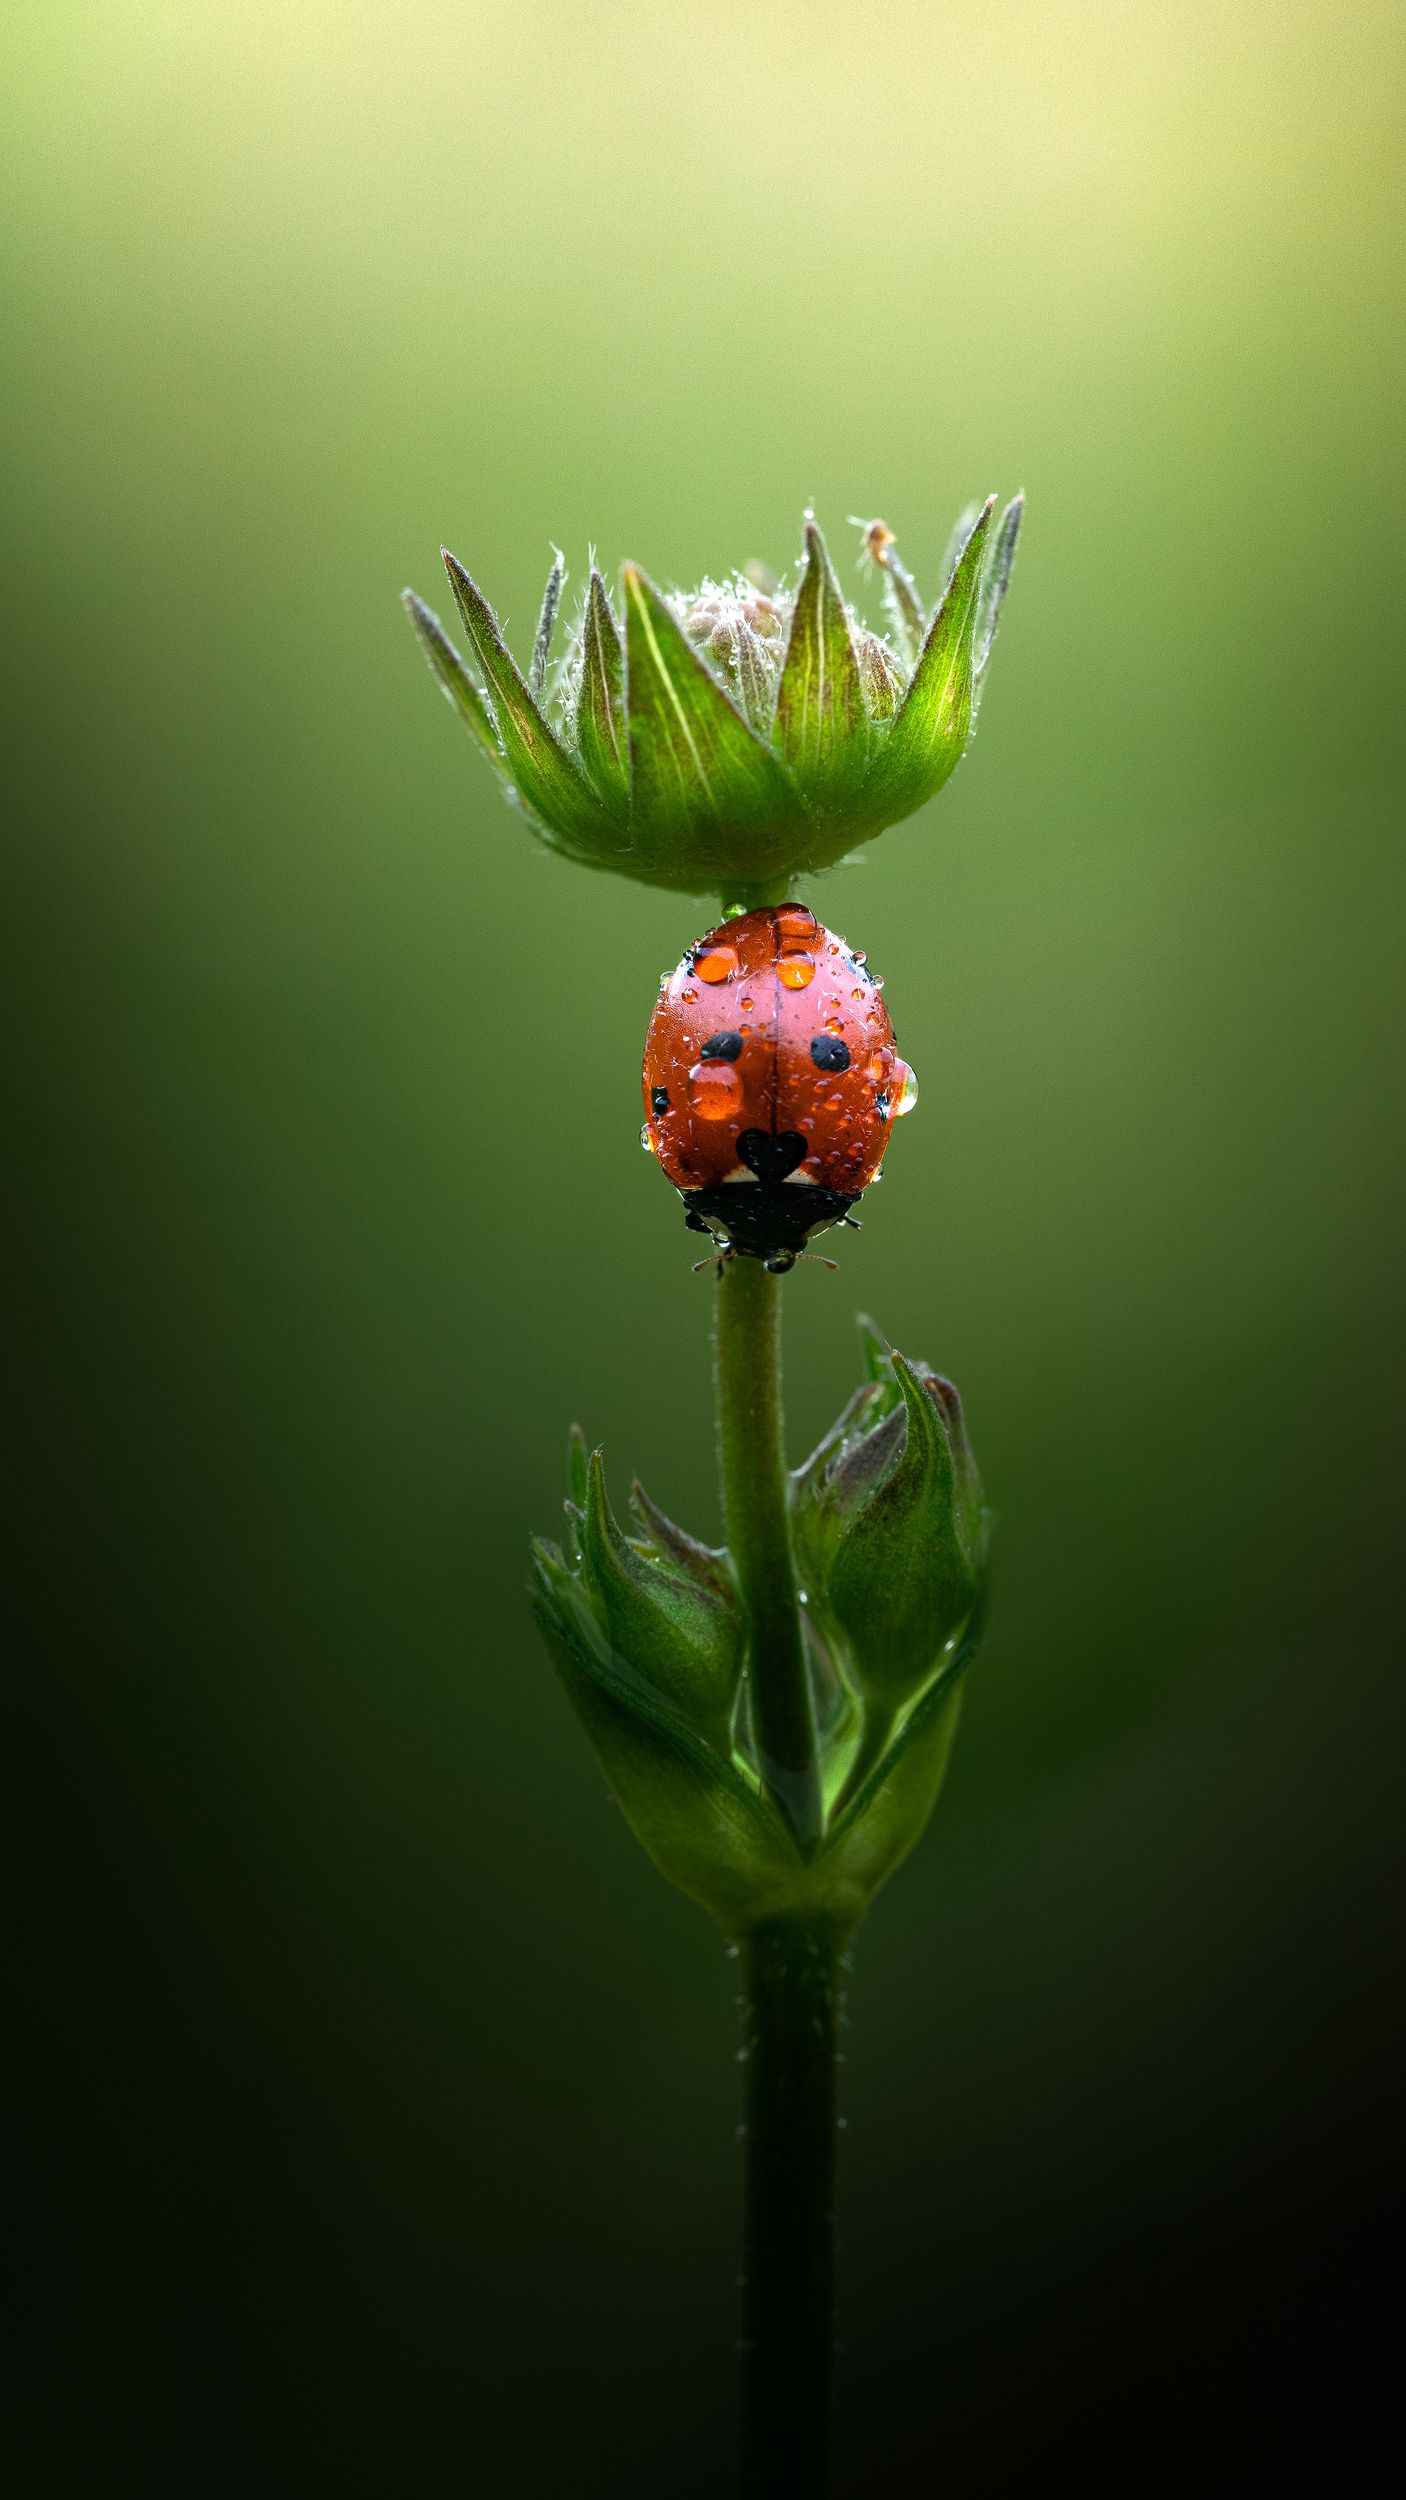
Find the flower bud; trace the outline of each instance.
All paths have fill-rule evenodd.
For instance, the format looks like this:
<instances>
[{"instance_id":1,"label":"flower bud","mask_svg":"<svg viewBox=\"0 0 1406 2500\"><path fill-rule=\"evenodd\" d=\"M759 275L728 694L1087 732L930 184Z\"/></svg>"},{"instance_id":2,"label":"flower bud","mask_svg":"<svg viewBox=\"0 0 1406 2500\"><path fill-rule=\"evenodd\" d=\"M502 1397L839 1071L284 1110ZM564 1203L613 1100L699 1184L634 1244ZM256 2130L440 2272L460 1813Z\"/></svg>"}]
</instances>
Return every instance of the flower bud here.
<instances>
[{"instance_id":1,"label":"flower bud","mask_svg":"<svg viewBox=\"0 0 1406 2500\"><path fill-rule=\"evenodd\" d=\"M549 577L527 677L517 667L489 604L456 557L443 555L471 654L463 659L429 609L409 591L405 602L438 682L515 801L548 845L580 862L690 893L721 891L725 903L754 901L832 863L923 804L952 773L970 736L1024 506L1018 496L993 529L994 498L962 520L937 606L928 614L883 522L864 525L863 549L882 574L889 632L871 632L843 597L820 532L807 515L802 562L793 582L762 590L745 573L680 596L664 596L635 564L623 568L619 615L594 567L565 658L553 676L549 663L564 574L559 556Z\"/></svg>"},{"instance_id":2,"label":"flower bud","mask_svg":"<svg viewBox=\"0 0 1406 2500\"><path fill-rule=\"evenodd\" d=\"M895 1724L949 1659L976 1615L985 1565L986 1525L980 1484L956 1388L925 1364L908 1362L876 1341L871 1346L871 1381L854 1395L831 1433L792 1480L796 1550L813 1609L864 1717L848 1788L876 1761Z\"/></svg>"},{"instance_id":3,"label":"flower bud","mask_svg":"<svg viewBox=\"0 0 1406 2500\"><path fill-rule=\"evenodd\" d=\"M647 1540L626 1537L609 1503L600 1451L587 1458L573 1440L571 1473L575 1500L568 1504L568 1554L571 1568L609 1651L627 1678L645 1686L726 1758L732 1747L731 1728L740 1679L744 1638L741 1617L725 1557L714 1554L675 1528L637 1487L636 1502L648 1531Z\"/></svg>"}]
</instances>

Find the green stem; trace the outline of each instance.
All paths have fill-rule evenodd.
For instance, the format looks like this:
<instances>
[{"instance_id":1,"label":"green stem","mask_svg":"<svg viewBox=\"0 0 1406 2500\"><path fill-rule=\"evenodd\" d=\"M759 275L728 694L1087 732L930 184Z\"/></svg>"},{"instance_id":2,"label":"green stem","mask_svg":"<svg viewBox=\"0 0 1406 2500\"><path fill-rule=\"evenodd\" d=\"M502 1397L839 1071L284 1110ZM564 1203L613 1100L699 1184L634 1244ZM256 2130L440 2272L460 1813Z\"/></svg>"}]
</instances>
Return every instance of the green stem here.
<instances>
[{"instance_id":1,"label":"green stem","mask_svg":"<svg viewBox=\"0 0 1406 2500\"><path fill-rule=\"evenodd\" d=\"M833 2328L833 2265L836 2123L836 2045L841 1941L825 1921L781 1919L761 1925L747 1937L746 2264L743 2329L741 2500L785 2500L792 2493L823 2500L826 2491Z\"/></svg>"},{"instance_id":2,"label":"green stem","mask_svg":"<svg viewBox=\"0 0 1406 2500\"><path fill-rule=\"evenodd\" d=\"M749 1631L749 1676L753 1731L764 1780L807 1856L818 1846L823 1824L820 1766L790 1532L781 1401L779 1280L754 1258L735 1256L726 1261L717 1287L716 1389L725 1530Z\"/></svg>"}]
</instances>

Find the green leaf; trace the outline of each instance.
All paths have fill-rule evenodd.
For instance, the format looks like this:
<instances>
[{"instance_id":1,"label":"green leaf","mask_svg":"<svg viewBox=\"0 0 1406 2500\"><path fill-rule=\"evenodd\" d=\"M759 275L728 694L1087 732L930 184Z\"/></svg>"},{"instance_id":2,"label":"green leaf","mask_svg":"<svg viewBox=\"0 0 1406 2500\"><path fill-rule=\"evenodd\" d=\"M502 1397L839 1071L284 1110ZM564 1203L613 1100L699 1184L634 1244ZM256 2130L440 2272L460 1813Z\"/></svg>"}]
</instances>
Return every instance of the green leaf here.
<instances>
[{"instance_id":1,"label":"green leaf","mask_svg":"<svg viewBox=\"0 0 1406 2500\"><path fill-rule=\"evenodd\" d=\"M963 1538L954 1457L944 1406L936 1392L895 1352L890 1359L906 1408L906 1426L896 1460L877 1484L872 1484L873 1461L887 1456L895 1437L896 1414L879 1427L848 1463L852 1494L864 1497L846 1524L829 1570L824 1603L846 1636L853 1672L867 1699L881 1711L901 1709L932 1671L944 1646L970 1615L977 1596L977 1568Z\"/></svg>"},{"instance_id":2,"label":"green leaf","mask_svg":"<svg viewBox=\"0 0 1406 2500\"><path fill-rule=\"evenodd\" d=\"M802 862L809 835L808 819L785 768L748 726L720 684L692 649L662 597L636 565L626 565L623 576L626 611L627 691L634 841L640 857L655 871L685 871L704 882L765 878L775 869L795 870Z\"/></svg>"},{"instance_id":3,"label":"green leaf","mask_svg":"<svg viewBox=\"0 0 1406 2500\"><path fill-rule=\"evenodd\" d=\"M446 549L442 553L455 598L492 696L500 738L514 785L522 801L544 825L572 848L589 855L607 854L615 847L608 818L583 775L553 735L505 645L492 610L458 560Z\"/></svg>"},{"instance_id":4,"label":"green leaf","mask_svg":"<svg viewBox=\"0 0 1406 2500\"><path fill-rule=\"evenodd\" d=\"M1007 507L1000 520L990 558L983 574L973 640L973 665L977 697L995 637L1001 609L1009 584L1025 501L1023 493L1017 495Z\"/></svg>"},{"instance_id":5,"label":"green leaf","mask_svg":"<svg viewBox=\"0 0 1406 2500\"><path fill-rule=\"evenodd\" d=\"M858 1904L851 1914L857 1916L917 1842L928 1823L943 1782L959 1716L964 1675L978 1644L981 1628L975 1621L927 1692L917 1702L879 1760L835 1820L814 1868L819 1883L826 1885L838 1905Z\"/></svg>"},{"instance_id":6,"label":"green leaf","mask_svg":"<svg viewBox=\"0 0 1406 2500\"><path fill-rule=\"evenodd\" d=\"M488 706L434 612L409 588L402 594L406 609L439 684L501 775L505 770L505 761Z\"/></svg>"},{"instance_id":7,"label":"green leaf","mask_svg":"<svg viewBox=\"0 0 1406 2500\"><path fill-rule=\"evenodd\" d=\"M576 718L576 739L584 768L603 799L625 799L628 791L628 757L624 713L624 661L620 636L601 575L592 567L582 627L581 677Z\"/></svg>"},{"instance_id":8,"label":"green leaf","mask_svg":"<svg viewBox=\"0 0 1406 2500\"><path fill-rule=\"evenodd\" d=\"M554 550L554 559L545 588L534 645L530 676L531 689L535 700L540 704L545 692L547 668L561 591L565 577L564 558L560 550Z\"/></svg>"},{"instance_id":9,"label":"green leaf","mask_svg":"<svg viewBox=\"0 0 1406 2500\"><path fill-rule=\"evenodd\" d=\"M792 611L787 651L777 694L773 735L802 789L815 798L842 797L846 783L861 777L866 759L868 719L861 678L845 605L818 528L808 519L805 532L806 560Z\"/></svg>"},{"instance_id":10,"label":"green leaf","mask_svg":"<svg viewBox=\"0 0 1406 2500\"><path fill-rule=\"evenodd\" d=\"M635 1834L663 1874L702 1905L734 1936L788 1897L804 1871L781 1821L738 1770L688 1729L660 1701L621 1670L590 1615L583 1596L550 1548L535 1547L537 1577L534 1610L552 1660L608 1781Z\"/></svg>"},{"instance_id":11,"label":"green leaf","mask_svg":"<svg viewBox=\"0 0 1406 2500\"><path fill-rule=\"evenodd\" d=\"M896 814L909 813L940 787L961 759L972 717L973 631L986 535L995 499L985 504L960 554L950 584L934 618L903 703L886 736L870 779L869 792Z\"/></svg>"}]
</instances>

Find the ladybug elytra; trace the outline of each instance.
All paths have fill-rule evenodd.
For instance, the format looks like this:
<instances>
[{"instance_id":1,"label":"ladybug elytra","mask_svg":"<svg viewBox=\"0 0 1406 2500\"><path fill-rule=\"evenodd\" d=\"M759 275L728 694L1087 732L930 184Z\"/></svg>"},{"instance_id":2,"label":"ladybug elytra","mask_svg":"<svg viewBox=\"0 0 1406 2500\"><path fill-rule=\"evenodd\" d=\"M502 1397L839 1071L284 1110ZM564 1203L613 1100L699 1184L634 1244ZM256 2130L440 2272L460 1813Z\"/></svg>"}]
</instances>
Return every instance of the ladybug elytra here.
<instances>
[{"instance_id":1,"label":"ladybug elytra","mask_svg":"<svg viewBox=\"0 0 1406 2500\"><path fill-rule=\"evenodd\" d=\"M910 1108L917 1090L911 1069L896 1054L892 1024L865 962L800 904L785 903L727 921L696 943L662 985L644 1047L645 1141L683 1197L688 1228L713 1236L722 1254L760 1258L774 1273L790 1269L812 1235L844 1221L879 1170L895 1117Z\"/></svg>"}]
</instances>

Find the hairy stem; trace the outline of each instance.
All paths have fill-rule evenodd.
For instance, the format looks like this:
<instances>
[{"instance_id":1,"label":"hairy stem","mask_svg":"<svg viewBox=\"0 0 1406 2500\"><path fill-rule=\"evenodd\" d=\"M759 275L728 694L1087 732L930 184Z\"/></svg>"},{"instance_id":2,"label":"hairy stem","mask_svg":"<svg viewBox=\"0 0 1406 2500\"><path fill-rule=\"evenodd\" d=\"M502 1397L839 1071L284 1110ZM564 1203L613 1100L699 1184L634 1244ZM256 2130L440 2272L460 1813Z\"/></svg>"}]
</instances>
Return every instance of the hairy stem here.
<instances>
[{"instance_id":1,"label":"hairy stem","mask_svg":"<svg viewBox=\"0 0 1406 2500\"><path fill-rule=\"evenodd\" d=\"M817 1739L790 1535L781 1398L779 1280L754 1258L727 1259L717 1286L716 1379L718 1430L726 1534L748 1625L752 1721L763 1777L806 1855L818 1845L823 1817Z\"/></svg>"},{"instance_id":2,"label":"hairy stem","mask_svg":"<svg viewBox=\"0 0 1406 2500\"><path fill-rule=\"evenodd\" d=\"M833 2338L833 2264L840 1939L823 1920L780 1919L758 1926L746 1940L747 2023L745 2293L743 2302L742 2500L780 2500L793 2493L825 2500Z\"/></svg>"}]
</instances>

